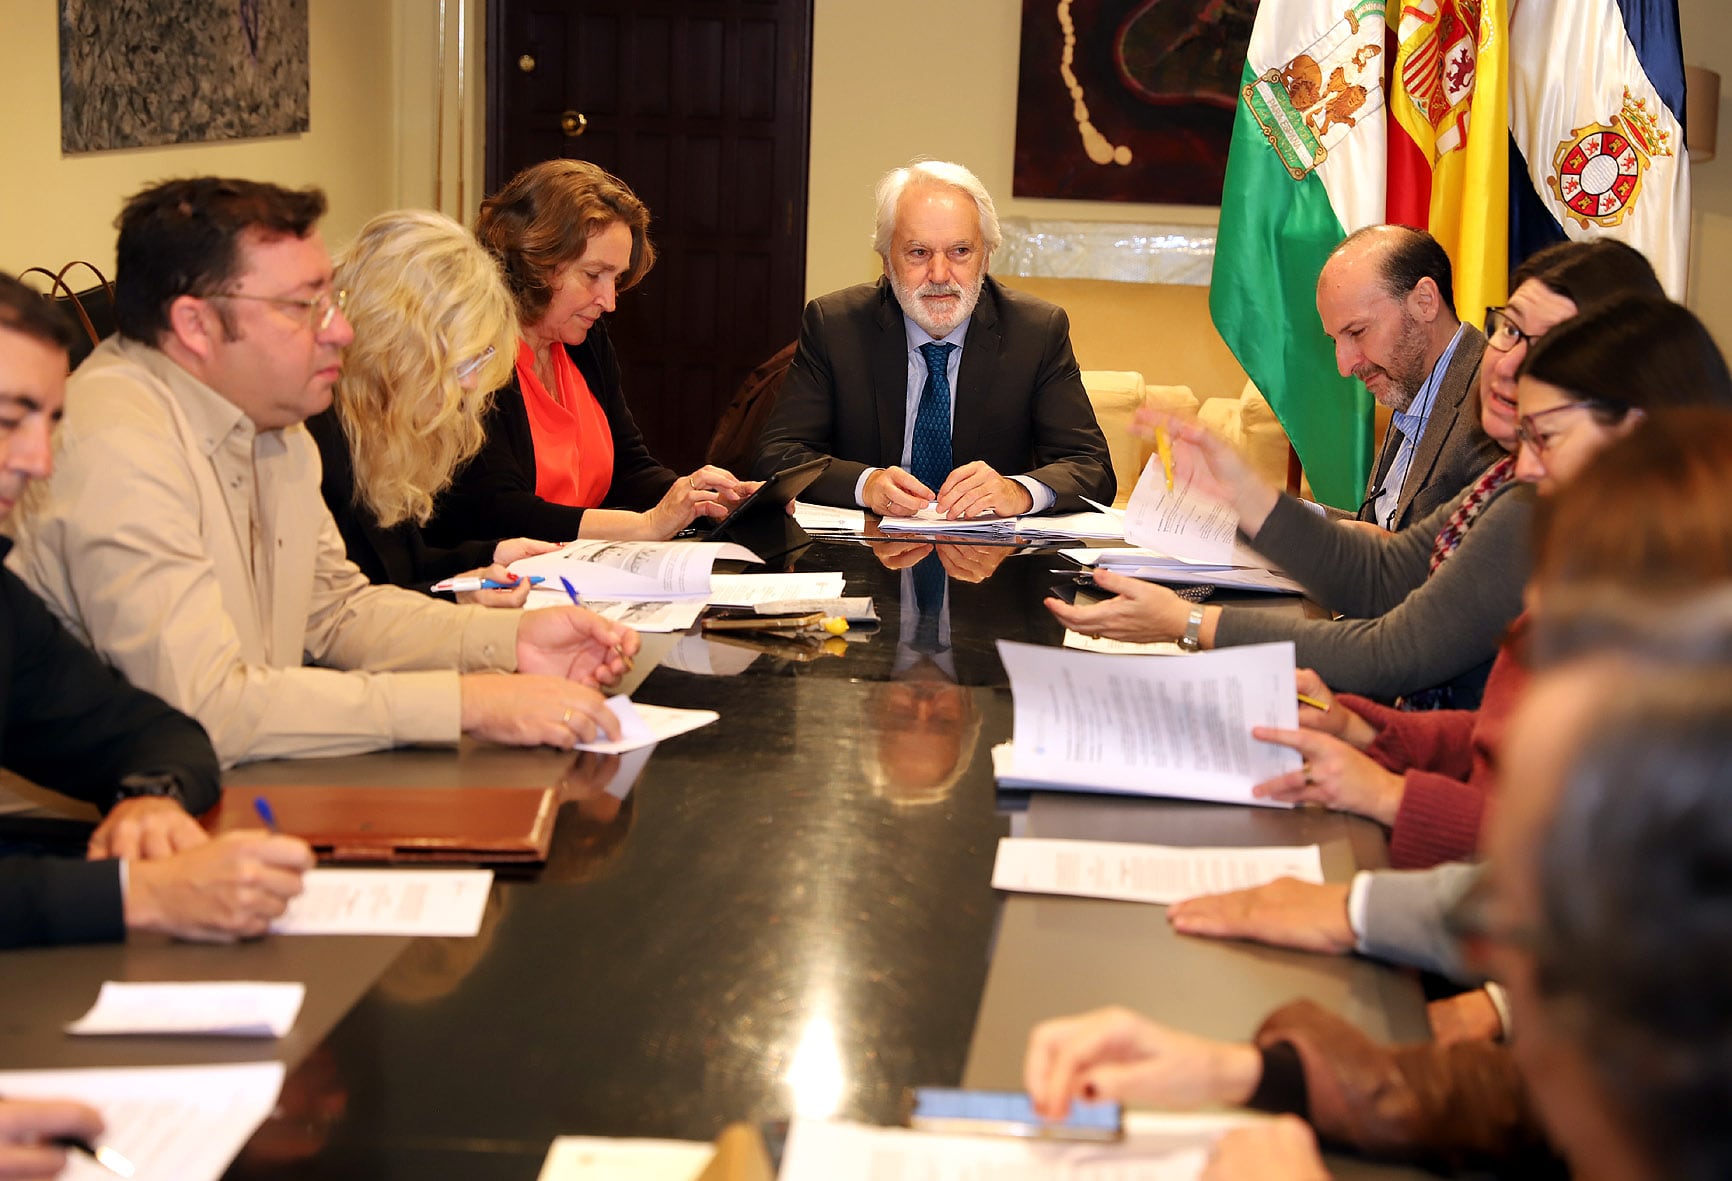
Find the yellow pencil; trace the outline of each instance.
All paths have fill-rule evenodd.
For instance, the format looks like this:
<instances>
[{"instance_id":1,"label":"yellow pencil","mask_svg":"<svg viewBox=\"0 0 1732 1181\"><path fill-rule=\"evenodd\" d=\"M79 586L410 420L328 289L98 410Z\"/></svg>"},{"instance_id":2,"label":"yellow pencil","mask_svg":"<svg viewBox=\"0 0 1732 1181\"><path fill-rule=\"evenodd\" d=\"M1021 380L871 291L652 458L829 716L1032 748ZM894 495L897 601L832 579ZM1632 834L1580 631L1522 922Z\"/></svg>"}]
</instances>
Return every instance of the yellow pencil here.
<instances>
[{"instance_id":1,"label":"yellow pencil","mask_svg":"<svg viewBox=\"0 0 1732 1181\"><path fill-rule=\"evenodd\" d=\"M1332 703L1328 703L1303 693L1297 693L1298 704L1312 707L1325 712L1329 711Z\"/></svg>"},{"instance_id":2,"label":"yellow pencil","mask_svg":"<svg viewBox=\"0 0 1732 1181\"><path fill-rule=\"evenodd\" d=\"M1155 430L1155 441L1158 454L1164 471L1166 488L1169 492L1173 490L1174 484L1172 447L1170 434L1164 426L1157 426Z\"/></svg>"}]
</instances>

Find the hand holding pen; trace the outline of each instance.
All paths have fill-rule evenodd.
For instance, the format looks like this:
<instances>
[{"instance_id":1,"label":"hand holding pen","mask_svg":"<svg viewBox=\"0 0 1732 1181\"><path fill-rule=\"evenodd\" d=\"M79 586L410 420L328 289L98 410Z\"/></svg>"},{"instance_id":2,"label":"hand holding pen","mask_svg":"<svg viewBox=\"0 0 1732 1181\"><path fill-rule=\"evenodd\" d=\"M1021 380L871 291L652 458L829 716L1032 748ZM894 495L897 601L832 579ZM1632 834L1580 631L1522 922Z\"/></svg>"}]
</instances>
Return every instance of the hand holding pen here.
<instances>
[{"instance_id":1,"label":"hand holding pen","mask_svg":"<svg viewBox=\"0 0 1732 1181\"><path fill-rule=\"evenodd\" d=\"M132 1177L135 1171L133 1164L115 1149L93 1144L105 1128L100 1114L88 1105L68 1100L0 1099L0 1177L52 1178L65 1168L67 1151L75 1151L92 1158L115 1176Z\"/></svg>"}]
</instances>

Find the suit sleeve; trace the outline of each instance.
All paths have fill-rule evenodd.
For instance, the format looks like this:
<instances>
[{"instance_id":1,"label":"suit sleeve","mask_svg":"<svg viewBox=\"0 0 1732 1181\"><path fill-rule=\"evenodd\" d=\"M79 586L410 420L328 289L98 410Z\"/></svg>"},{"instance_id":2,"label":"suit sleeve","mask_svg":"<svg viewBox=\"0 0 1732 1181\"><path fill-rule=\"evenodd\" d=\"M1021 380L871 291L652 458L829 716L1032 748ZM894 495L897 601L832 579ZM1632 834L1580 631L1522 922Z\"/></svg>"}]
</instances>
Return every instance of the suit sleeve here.
<instances>
[{"instance_id":1,"label":"suit sleeve","mask_svg":"<svg viewBox=\"0 0 1732 1181\"><path fill-rule=\"evenodd\" d=\"M1058 496L1053 509L1063 512L1088 510L1084 496L1109 505L1116 495L1116 479L1112 469L1108 447L1083 384L1069 336L1068 318L1064 310L1052 305L1044 334L1045 344L1032 404L1032 467L1024 473L1007 472L1003 475L1027 475L1052 489Z\"/></svg>"},{"instance_id":2,"label":"suit sleeve","mask_svg":"<svg viewBox=\"0 0 1732 1181\"><path fill-rule=\"evenodd\" d=\"M13 856L0 859L0 949L35 946L120 941L125 935L119 860L88 861L66 858Z\"/></svg>"},{"instance_id":3,"label":"suit sleeve","mask_svg":"<svg viewBox=\"0 0 1732 1181\"><path fill-rule=\"evenodd\" d=\"M835 453L836 380L828 344L823 304L812 300L805 309L798 345L774 406L764 426L752 477L767 480L782 470ZM854 491L868 464L837 457L802 496L816 503L856 507Z\"/></svg>"},{"instance_id":4,"label":"suit sleeve","mask_svg":"<svg viewBox=\"0 0 1732 1181\"><path fill-rule=\"evenodd\" d=\"M155 696L137 688L68 633L42 602L9 570L0 570L0 577L14 646L5 722L7 766L37 784L95 804L107 811L121 778L139 772L172 774L181 786L189 810L197 814L214 805L218 797L219 767L210 741L200 724Z\"/></svg>"}]
</instances>

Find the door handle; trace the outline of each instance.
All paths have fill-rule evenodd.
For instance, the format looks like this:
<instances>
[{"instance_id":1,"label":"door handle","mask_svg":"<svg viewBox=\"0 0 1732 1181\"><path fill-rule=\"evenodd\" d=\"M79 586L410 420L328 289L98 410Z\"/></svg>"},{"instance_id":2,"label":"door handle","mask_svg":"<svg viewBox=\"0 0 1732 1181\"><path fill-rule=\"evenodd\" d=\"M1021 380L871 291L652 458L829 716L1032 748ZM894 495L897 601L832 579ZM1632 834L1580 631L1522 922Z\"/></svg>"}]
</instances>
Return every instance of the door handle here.
<instances>
[{"instance_id":1,"label":"door handle","mask_svg":"<svg viewBox=\"0 0 1732 1181\"><path fill-rule=\"evenodd\" d=\"M588 119L581 113L570 109L562 113L560 120L560 127L565 137L574 138L582 136L587 129Z\"/></svg>"}]
</instances>

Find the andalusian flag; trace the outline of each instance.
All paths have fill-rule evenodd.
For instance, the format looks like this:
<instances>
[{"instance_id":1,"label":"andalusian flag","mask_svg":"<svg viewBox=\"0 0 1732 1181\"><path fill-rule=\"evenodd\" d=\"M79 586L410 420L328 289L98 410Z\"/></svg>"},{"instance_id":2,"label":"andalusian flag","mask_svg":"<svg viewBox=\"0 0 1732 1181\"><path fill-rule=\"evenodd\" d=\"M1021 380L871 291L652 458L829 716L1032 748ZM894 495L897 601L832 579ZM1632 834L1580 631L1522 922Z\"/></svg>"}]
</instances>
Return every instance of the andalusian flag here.
<instances>
[{"instance_id":1,"label":"andalusian flag","mask_svg":"<svg viewBox=\"0 0 1732 1181\"><path fill-rule=\"evenodd\" d=\"M1508 194L1508 43L1505 0L1406 0L1400 6L1391 111L1388 221L1428 228L1452 259L1457 311L1463 320L1477 323L1485 308L1504 303L1509 269Z\"/></svg>"},{"instance_id":2,"label":"andalusian flag","mask_svg":"<svg viewBox=\"0 0 1732 1181\"><path fill-rule=\"evenodd\" d=\"M1281 0L1261 5L1251 37L1231 143L1210 293L1211 318L1243 367L1272 406L1297 450L1318 500L1349 510L1359 507L1368 473L1372 425L1370 396L1360 382L1339 377L1332 347L1315 309L1315 282L1330 251L1350 231L1385 220L1384 0Z\"/></svg>"}]
</instances>

